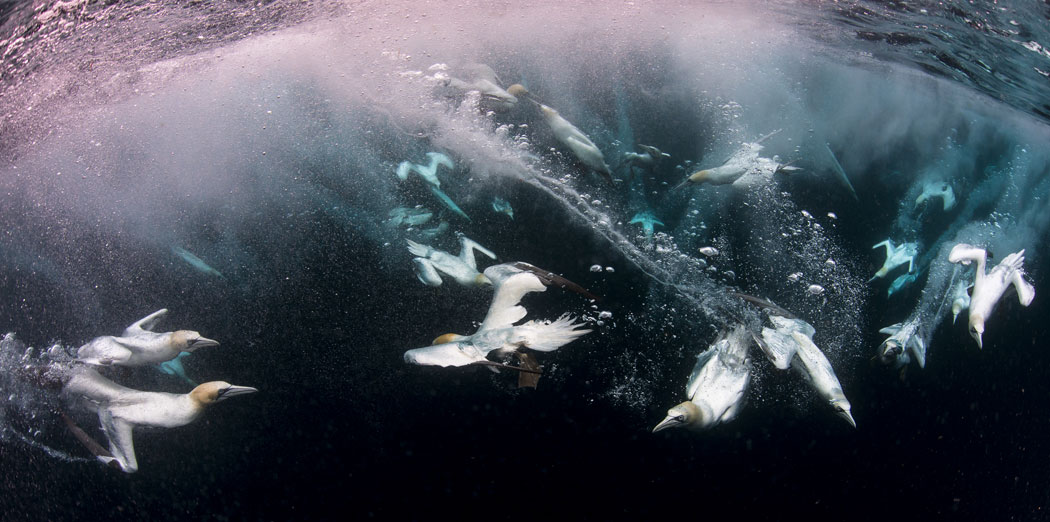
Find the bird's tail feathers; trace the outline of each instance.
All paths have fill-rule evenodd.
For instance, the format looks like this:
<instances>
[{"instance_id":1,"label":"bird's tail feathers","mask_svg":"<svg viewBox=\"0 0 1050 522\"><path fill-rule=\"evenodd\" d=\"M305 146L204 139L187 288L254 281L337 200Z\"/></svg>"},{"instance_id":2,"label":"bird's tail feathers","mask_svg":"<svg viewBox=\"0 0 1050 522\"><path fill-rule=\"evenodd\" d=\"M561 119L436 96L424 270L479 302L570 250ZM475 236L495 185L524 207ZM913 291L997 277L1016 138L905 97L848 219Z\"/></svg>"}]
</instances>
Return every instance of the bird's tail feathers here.
<instances>
[{"instance_id":1,"label":"bird's tail feathers","mask_svg":"<svg viewBox=\"0 0 1050 522\"><path fill-rule=\"evenodd\" d=\"M523 345L533 350L544 352L553 351L572 341L592 331L588 329L576 329L584 324L576 323L574 318L565 313L557 319L549 323L543 322L530 321L518 327L521 335Z\"/></svg>"},{"instance_id":2,"label":"bird's tail feathers","mask_svg":"<svg viewBox=\"0 0 1050 522\"><path fill-rule=\"evenodd\" d=\"M429 246L420 244L415 242L411 240L406 240L408 245L408 249L410 252L412 254L419 257L428 257L432 249Z\"/></svg>"}]
</instances>

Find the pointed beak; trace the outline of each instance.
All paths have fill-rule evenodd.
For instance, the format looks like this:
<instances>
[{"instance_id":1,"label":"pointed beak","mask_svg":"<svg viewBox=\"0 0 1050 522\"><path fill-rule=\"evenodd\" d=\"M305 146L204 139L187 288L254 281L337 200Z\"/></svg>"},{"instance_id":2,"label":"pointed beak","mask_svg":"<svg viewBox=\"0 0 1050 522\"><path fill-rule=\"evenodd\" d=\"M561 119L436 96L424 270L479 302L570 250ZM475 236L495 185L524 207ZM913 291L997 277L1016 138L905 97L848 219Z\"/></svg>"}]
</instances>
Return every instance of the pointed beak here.
<instances>
[{"instance_id":1,"label":"pointed beak","mask_svg":"<svg viewBox=\"0 0 1050 522\"><path fill-rule=\"evenodd\" d=\"M216 401L220 401L230 397L258 392L257 388L242 386L232 386L219 391Z\"/></svg>"},{"instance_id":2,"label":"pointed beak","mask_svg":"<svg viewBox=\"0 0 1050 522\"><path fill-rule=\"evenodd\" d=\"M677 190L689 184L691 179L687 178L684 180L679 184L672 188L672 192L673 191Z\"/></svg>"},{"instance_id":3,"label":"pointed beak","mask_svg":"<svg viewBox=\"0 0 1050 522\"><path fill-rule=\"evenodd\" d=\"M846 420L853 428L857 427L856 423L852 416L850 412L845 410L837 412L838 415Z\"/></svg>"},{"instance_id":4,"label":"pointed beak","mask_svg":"<svg viewBox=\"0 0 1050 522\"><path fill-rule=\"evenodd\" d=\"M974 332L973 336L976 341L978 345L979 349L983 349L982 333L978 332Z\"/></svg>"},{"instance_id":5,"label":"pointed beak","mask_svg":"<svg viewBox=\"0 0 1050 522\"><path fill-rule=\"evenodd\" d=\"M206 338L201 337L190 342L189 346L187 347L187 351L192 351L200 348L212 346L217 346L220 344L218 341Z\"/></svg>"},{"instance_id":6,"label":"pointed beak","mask_svg":"<svg viewBox=\"0 0 1050 522\"><path fill-rule=\"evenodd\" d=\"M666 418L653 428L652 432L656 433L663 430L669 428L676 427L681 424L676 418L669 416Z\"/></svg>"}]
</instances>

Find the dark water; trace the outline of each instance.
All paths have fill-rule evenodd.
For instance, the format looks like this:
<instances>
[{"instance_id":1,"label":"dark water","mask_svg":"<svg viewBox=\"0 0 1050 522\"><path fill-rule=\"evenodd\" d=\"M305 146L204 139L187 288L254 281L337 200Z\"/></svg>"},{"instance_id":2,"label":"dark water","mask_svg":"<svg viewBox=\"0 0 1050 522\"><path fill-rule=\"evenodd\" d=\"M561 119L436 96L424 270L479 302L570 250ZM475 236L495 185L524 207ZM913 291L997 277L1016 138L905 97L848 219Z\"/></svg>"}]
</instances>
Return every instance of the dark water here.
<instances>
[{"instance_id":1,"label":"dark water","mask_svg":"<svg viewBox=\"0 0 1050 522\"><path fill-rule=\"evenodd\" d=\"M270 520L358 518L654 518L658 516L766 518L1042 520L1050 500L1046 307L1041 296L1050 189L1044 57L1029 42L1047 45L1045 5L854 3L759 6L646 4L583 8L463 5L424 8L374 3L84 3L62 8L0 4L5 21L0 180L0 325L28 346L79 345L166 306L165 327L194 329L223 343L184 360L190 377L258 387L261 393L224 401L184 428L135 431L139 472L125 475L91 461L55 414L70 405L20 378L18 368L44 359L3 354L0 512L9 520L109 518ZM445 369L407 366L401 355L445 332L470 333L486 312L490 293L447 282L435 289L417 282L404 241L408 237L455 253L454 231L463 232L508 261L523 260L563 274L603 297L596 304L556 289L525 298L531 317L552 318L567 311L593 324L594 332L542 358L546 371L537 390L515 389L515 376L475 368ZM728 288L768 297L812 323L851 403L857 430L834 415L795 373L774 371L757 350L748 402L737 419L701 433L650 430L680 400L694 359L727 324L761 317L725 293ZM945 268L938 248L959 241L985 246L999 259L1023 247L1037 299L1026 309L1008 295L988 322L981 351L960 322L925 320L931 341L925 369L912 364L904 371L871 361L884 337L877 330L910 317ZM505 85L519 81L590 136L613 165L637 143L656 145L672 157L651 172L612 186L581 168L528 108L488 115L428 84L432 64L490 64ZM438 211L451 230L433 240L383 224L395 206L441 208L422 184L396 181L396 165L441 150L457 163L441 185L472 219ZM804 169L750 191L711 186L669 190L697 167L715 167L740 145L781 128L762 150ZM871 246L888 237L919 242L923 276L889 298L886 281L866 282L884 260ZM137 389L186 393L183 382L143 367L108 375ZM913 207L926 180L948 180L959 202L952 211ZM224 274L221 279L196 271L170 251L172 245L184 246ZM665 223L652 243L628 220L648 208ZM836 178L826 148L833 150L856 188L856 201ZM70 411L82 426L101 439L93 413ZM514 205L514 220L490 209L496 195ZM712 244L722 252L706 269L696 249Z\"/></svg>"}]
</instances>

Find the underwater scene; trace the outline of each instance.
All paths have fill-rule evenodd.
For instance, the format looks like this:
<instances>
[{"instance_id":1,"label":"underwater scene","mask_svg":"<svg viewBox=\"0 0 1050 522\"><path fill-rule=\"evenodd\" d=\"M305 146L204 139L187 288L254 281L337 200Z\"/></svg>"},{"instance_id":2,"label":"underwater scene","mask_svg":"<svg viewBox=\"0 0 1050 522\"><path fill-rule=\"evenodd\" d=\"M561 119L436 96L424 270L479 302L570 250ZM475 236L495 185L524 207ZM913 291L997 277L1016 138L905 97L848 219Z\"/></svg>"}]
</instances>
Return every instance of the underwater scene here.
<instances>
[{"instance_id":1,"label":"underwater scene","mask_svg":"<svg viewBox=\"0 0 1050 522\"><path fill-rule=\"evenodd\" d=\"M0 520L85 520L580 519L584 520L735 517L741 519L1049 520L1050 498L1050 332L1043 280L1050 218L1050 4L1019 1L538 2L214 1L37 0L0 3Z\"/></svg>"}]
</instances>

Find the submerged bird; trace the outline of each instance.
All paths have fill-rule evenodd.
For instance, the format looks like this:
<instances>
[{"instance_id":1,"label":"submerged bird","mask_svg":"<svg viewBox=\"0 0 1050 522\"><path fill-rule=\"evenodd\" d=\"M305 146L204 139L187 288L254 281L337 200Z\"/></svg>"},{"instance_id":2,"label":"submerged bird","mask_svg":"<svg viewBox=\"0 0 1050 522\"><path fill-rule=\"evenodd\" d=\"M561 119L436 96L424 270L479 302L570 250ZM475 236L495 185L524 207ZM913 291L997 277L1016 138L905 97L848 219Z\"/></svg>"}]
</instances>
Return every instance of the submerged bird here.
<instances>
[{"instance_id":1,"label":"submerged bird","mask_svg":"<svg viewBox=\"0 0 1050 522\"><path fill-rule=\"evenodd\" d=\"M782 370L793 367L800 371L810 385L832 408L835 412L846 420L852 427L857 426L850 412L851 406L844 394L838 379L830 362L824 353L815 344L812 339L816 330L804 320L770 313L769 318L775 328L763 327L760 346L775 367Z\"/></svg>"},{"instance_id":2,"label":"submerged bird","mask_svg":"<svg viewBox=\"0 0 1050 522\"><path fill-rule=\"evenodd\" d=\"M890 336L879 347L878 356L881 362L885 364L893 363L900 368L908 365L913 355L920 368L925 367L927 349L924 338L919 332L921 324L919 318L915 317L910 321L896 324L880 329L879 332Z\"/></svg>"},{"instance_id":3,"label":"submerged bird","mask_svg":"<svg viewBox=\"0 0 1050 522\"><path fill-rule=\"evenodd\" d=\"M408 161L404 161L399 164L396 173L397 177L402 181L406 181L410 173L415 173L432 187L440 188L440 179L436 176L440 166L444 166L450 170L454 169L454 165L451 159L445 154L436 152L428 152L426 155L428 161L427 165L417 164Z\"/></svg>"},{"instance_id":4,"label":"submerged bird","mask_svg":"<svg viewBox=\"0 0 1050 522\"><path fill-rule=\"evenodd\" d=\"M956 200L950 184L942 181L932 181L924 183L923 191L915 200L915 208L917 208L924 202L933 198L941 198L943 211L947 212L955 206Z\"/></svg>"},{"instance_id":5,"label":"submerged bird","mask_svg":"<svg viewBox=\"0 0 1050 522\"><path fill-rule=\"evenodd\" d=\"M181 330L170 332L156 333L151 330L163 315L167 314L168 309L161 309L143 318L129 326L121 336L104 336L93 339L78 349L78 360L87 364L100 365L141 366L160 363L172 360L182 352L192 352L199 348L219 345L217 341L202 337L197 331Z\"/></svg>"},{"instance_id":6,"label":"submerged bird","mask_svg":"<svg viewBox=\"0 0 1050 522\"><path fill-rule=\"evenodd\" d=\"M409 161L404 161L399 164L396 174L400 180L405 181L411 173L415 173L426 182L431 192L448 208L469 221L470 219L465 213L445 192L440 189L440 180L437 175L440 166L444 166L451 170L454 166L453 162L447 155L436 152L428 152L426 155L428 159L428 165L415 164Z\"/></svg>"},{"instance_id":7,"label":"submerged bird","mask_svg":"<svg viewBox=\"0 0 1050 522\"><path fill-rule=\"evenodd\" d=\"M76 398L82 398L87 407L98 414L102 429L109 442L109 455L96 453L99 460L107 464L115 461L127 474L138 470L132 437L134 428L140 426L172 428L189 424L197 418L206 406L234 396L257 392L255 388L231 385L221 381L212 381L198 386L187 394L177 394L139 391L121 386L105 378L91 368L81 367L64 386L64 392Z\"/></svg>"},{"instance_id":8,"label":"submerged bird","mask_svg":"<svg viewBox=\"0 0 1050 522\"><path fill-rule=\"evenodd\" d=\"M477 92L481 95L480 105L484 108L500 112L508 111L516 107L518 100L515 96L501 87L501 82L492 68L484 64L470 64L456 68L457 77L449 76L442 78L444 85L460 93Z\"/></svg>"},{"instance_id":9,"label":"submerged bird","mask_svg":"<svg viewBox=\"0 0 1050 522\"><path fill-rule=\"evenodd\" d=\"M896 268L904 264L908 264L908 274L914 271L914 262L915 258L918 253L918 244L914 242L907 242L895 247L892 239L887 239L871 247L874 249L881 247L885 247L886 258L882 266L869 281L870 282L883 277Z\"/></svg>"},{"instance_id":10,"label":"submerged bird","mask_svg":"<svg viewBox=\"0 0 1050 522\"><path fill-rule=\"evenodd\" d=\"M654 232L654 226L658 224L664 227L664 223L657 218L655 216L651 211L645 210L635 214L630 221L629 224L641 224L644 232L647 239L652 239Z\"/></svg>"},{"instance_id":11,"label":"submerged bird","mask_svg":"<svg viewBox=\"0 0 1050 522\"><path fill-rule=\"evenodd\" d=\"M534 372L537 370L512 367L490 360L489 355L506 356L526 349L543 352L553 351L591 331L578 328L582 325L566 314L551 322L539 322L532 320L518 325L514 325L527 315L527 310L519 304L524 295L533 292L544 292L549 285L567 286L558 280L567 281L528 264L519 262L491 266L485 270L484 276L496 289L487 314L476 332L471 335L446 334L438 337L430 347L412 349L405 352L404 359L409 364L449 367L472 365L500 366Z\"/></svg>"},{"instance_id":12,"label":"submerged bird","mask_svg":"<svg viewBox=\"0 0 1050 522\"><path fill-rule=\"evenodd\" d=\"M493 259L497 259L495 254L464 235L459 234L460 252L458 256L453 255L407 239L409 252L418 257L413 259L415 273L420 281L429 286L439 286L443 283L439 272L448 275L463 286L479 286L492 283L485 276L478 271L474 254L475 249Z\"/></svg>"},{"instance_id":13,"label":"submerged bird","mask_svg":"<svg viewBox=\"0 0 1050 522\"><path fill-rule=\"evenodd\" d=\"M733 419L740 412L751 376L751 360L747 353L753 336L742 325L724 333L708 348L697 356L697 361L687 382L686 392L689 400L672 407L663 421L653 428L654 433L668 428L683 427L694 430L702 430Z\"/></svg>"},{"instance_id":14,"label":"submerged bird","mask_svg":"<svg viewBox=\"0 0 1050 522\"><path fill-rule=\"evenodd\" d=\"M433 214L430 210L420 207L411 208L405 207L398 207L388 213L390 218L386 223L393 228L403 224L407 226L414 226L423 224L427 222L432 218Z\"/></svg>"},{"instance_id":15,"label":"submerged bird","mask_svg":"<svg viewBox=\"0 0 1050 522\"><path fill-rule=\"evenodd\" d=\"M611 169L605 161L603 153L586 135L566 119L556 110L531 98L528 91L519 84L514 84L507 90L512 94L519 97L525 96L538 106L542 117L552 131L556 139L573 153L581 163L603 176L609 183L613 182Z\"/></svg>"},{"instance_id":16,"label":"submerged bird","mask_svg":"<svg viewBox=\"0 0 1050 522\"><path fill-rule=\"evenodd\" d=\"M962 276L957 278L950 290L950 297L952 300L951 310L953 315L953 325L957 320L958 315L964 310L969 310L971 298L969 292L973 284L972 277L968 274L957 274ZM956 266L957 271L963 270L972 271L963 266Z\"/></svg>"},{"instance_id":17,"label":"submerged bird","mask_svg":"<svg viewBox=\"0 0 1050 522\"><path fill-rule=\"evenodd\" d=\"M157 369L164 374L178 377L193 386L197 386L199 384L190 378L189 378L181 361L184 358L191 354L188 352L182 352L175 357L175 358L157 365Z\"/></svg>"},{"instance_id":18,"label":"submerged bird","mask_svg":"<svg viewBox=\"0 0 1050 522\"><path fill-rule=\"evenodd\" d=\"M172 246L171 251L185 261L198 271L205 274L214 276L224 278L223 274L209 265L203 260L197 256L183 248L178 246Z\"/></svg>"},{"instance_id":19,"label":"submerged bird","mask_svg":"<svg viewBox=\"0 0 1050 522\"><path fill-rule=\"evenodd\" d=\"M1016 289L1020 305L1027 307L1034 298L1035 288L1024 279L1024 249L1007 256L989 272L985 274L985 267L987 255L986 250L970 245L961 243L954 246L948 257L950 262L968 265L972 262L976 262L974 283L969 306L969 330L979 347L983 347L982 336L986 321L1005 292L1011 285Z\"/></svg>"},{"instance_id":20,"label":"submerged bird","mask_svg":"<svg viewBox=\"0 0 1050 522\"><path fill-rule=\"evenodd\" d=\"M889 297L903 289L903 288L917 280L920 275L919 271L905 273L899 276L892 281L887 290L887 297Z\"/></svg>"},{"instance_id":21,"label":"submerged bird","mask_svg":"<svg viewBox=\"0 0 1050 522\"><path fill-rule=\"evenodd\" d=\"M622 157L621 164L626 166L630 179L633 179L635 167L650 171L658 166L665 158L670 158L669 154L664 153L654 146L639 144L637 147L643 151L641 153L629 152L625 152Z\"/></svg>"},{"instance_id":22,"label":"submerged bird","mask_svg":"<svg viewBox=\"0 0 1050 522\"><path fill-rule=\"evenodd\" d=\"M505 214L512 219L514 219L513 209L509 202L498 197L494 197L492 204L492 207L494 211Z\"/></svg>"},{"instance_id":23,"label":"submerged bird","mask_svg":"<svg viewBox=\"0 0 1050 522\"><path fill-rule=\"evenodd\" d=\"M832 150L829 144L825 143L825 147L831 159L833 169L839 180L848 190L855 200L859 200L859 198L845 171Z\"/></svg>"},{"instance_id":24,"label":"submerged bird","mask_svg":"<svg viewBox=\"0 0 1050 522\"><path fill-rule=\"evenodd\" d=\"M691 174L673 189L680 188L688 184L702 184L721 185L732 184L741 188L746 188L771 179L776 173L797 171L799 168L780 163L778 158L765 158L758 155L763 148L761 143L779 132L778 130L760 138L757 142L745 143L724 161L720 166L708 169L702 169Z\"/></svg>"}]
</instances>

